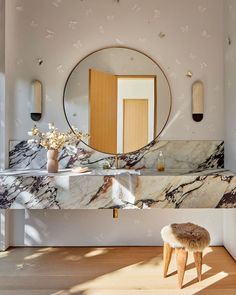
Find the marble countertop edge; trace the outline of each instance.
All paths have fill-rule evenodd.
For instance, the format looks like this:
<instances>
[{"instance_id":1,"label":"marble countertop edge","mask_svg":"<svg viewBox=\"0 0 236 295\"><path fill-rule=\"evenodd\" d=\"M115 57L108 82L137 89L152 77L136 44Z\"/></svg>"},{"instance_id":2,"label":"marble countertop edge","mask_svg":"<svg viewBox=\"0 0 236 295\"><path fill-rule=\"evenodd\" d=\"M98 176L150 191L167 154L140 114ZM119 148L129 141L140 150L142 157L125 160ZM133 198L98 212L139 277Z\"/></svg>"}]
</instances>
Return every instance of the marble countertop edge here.
<instances>
[{"instance_id":1,"label":"marble countertop edge","mask_svg":"<svg viewBox=\"0 0 236 295\"><path fill-rule=\"evenodd\" d=\"M26 170L18 169L12 169L4 170L0 172L0 177L14 176L25 177L58 177L67 176L72 177L79 176L83 177L84 176L104 176L115 177L123 175L143 177L150 176L192 176L196 175L197 176L216 175L229 176L235 176L236 173L226 169L222 168L220 169L191 170L187 169L167 169L162 172L160 172L154 169L140 169L135 170L123 169L121 170L127 170L123 172L119 172L119 169L113 170L114 172L109 173L109 171L105 169L92 169L85 173L73 172L72 169L62 169L57 173L48 173L47 170L38 169L30 169Z\"/></svg>"}]
</instances>

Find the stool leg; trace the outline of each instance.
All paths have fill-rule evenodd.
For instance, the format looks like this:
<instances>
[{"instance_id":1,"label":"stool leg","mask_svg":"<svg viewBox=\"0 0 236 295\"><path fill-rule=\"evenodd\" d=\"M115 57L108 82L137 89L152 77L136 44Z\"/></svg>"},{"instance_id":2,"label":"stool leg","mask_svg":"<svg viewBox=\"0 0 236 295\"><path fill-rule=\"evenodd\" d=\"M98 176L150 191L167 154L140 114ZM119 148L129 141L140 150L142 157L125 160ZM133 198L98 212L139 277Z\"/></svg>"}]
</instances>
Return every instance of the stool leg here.
<instances>
[{"instance_id":1,"label":"stool leg","mask_svg":"<svg viewBox=\"0 0 236 295\"><path fill-rule=\"evenodd\" d=\"M202 265L202 252L194 252L193 255L194 253L194 257L195 265L197 270L198 280L201 281Z\"/></svg>"},{"instance_id":2,"label":"stool leg","mask_svg":"<svg viewBox=\"0 0 236 295\"><path fill-rule=\"evenodd\" d=\"M172 252L173 250L169 244L168 243L164 243L163 255L164 263L164 269L163 274L164 278L167 277L167 274L170 262L172 256Z\"/></svg>"},{"instance_id":3,"label":"stool leg","mask_svg":"<svg viewBox=\"0 0 236 295\"><path fill-rule=\"evenodd\" d=\"M182 288L183 284L184 277L186 266L188 256L188 252L185 249L181 248L176 248L176 255L177 265L178 279L179 287Z\"/></svg>"}]
</instances>

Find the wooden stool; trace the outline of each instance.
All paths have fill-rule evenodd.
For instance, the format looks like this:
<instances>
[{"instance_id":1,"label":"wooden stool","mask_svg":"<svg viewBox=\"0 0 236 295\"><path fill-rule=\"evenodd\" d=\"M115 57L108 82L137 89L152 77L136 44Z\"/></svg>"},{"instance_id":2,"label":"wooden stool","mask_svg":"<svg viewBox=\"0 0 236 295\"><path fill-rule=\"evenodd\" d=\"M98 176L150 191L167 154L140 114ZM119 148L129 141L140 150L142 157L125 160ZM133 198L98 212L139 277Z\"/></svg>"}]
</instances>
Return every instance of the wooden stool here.
<instances>
[{"instance_id":1,"label":"wooden stool","mask_svg":"<svg viewBox=\"0 0 236 295\"><path fill-rule=\"evenodd\" d=\"M163 273L164 277L167 277L168 269L171 259L173 249L175 249L176 255L177 268L178 278L179 287L182 288L183 282L187 261L189 251L193 252L195 264L197 271L198 280L201 281L202 263L202 251L209 245L210 241L210 236L207 230L197 225L190 223L183 223L181 224L172 224L164 227L161 231L161 235L164 242L163 258L164 260L164 268Z\"/></svg>"}]
</instances>

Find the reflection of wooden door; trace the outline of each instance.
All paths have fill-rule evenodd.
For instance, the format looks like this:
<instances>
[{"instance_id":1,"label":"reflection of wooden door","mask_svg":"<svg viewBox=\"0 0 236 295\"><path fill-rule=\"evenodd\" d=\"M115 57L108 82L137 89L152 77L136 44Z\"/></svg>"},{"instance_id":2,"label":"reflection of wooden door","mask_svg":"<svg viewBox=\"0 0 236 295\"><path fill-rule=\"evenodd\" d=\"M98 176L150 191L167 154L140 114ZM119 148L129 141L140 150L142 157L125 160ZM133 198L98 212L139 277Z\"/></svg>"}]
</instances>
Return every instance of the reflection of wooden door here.
<instances>
[{"instance_id":1,"label":"reflection of wooden door","mask_svg":"<svg viewBox=\"0 0 236 295\"><path fill-rule=\"evenodd\" d=\"M109 153L117 153L117 80L116 76L111 74L105 73L92 69L90 69L89 74L90 116L90 145L95 149Z\"/></svg>"},{"instance_id":2,"label":"reflection of wooden door","mask_svg":"<svg viewBox=\"0 0 236 295\"><path fill-rule=\"evenodd\" d=\"M123 102L123 151L124 153L136 150L148 144L148 99L124 99Z\"/></svg>"}]
</instances>

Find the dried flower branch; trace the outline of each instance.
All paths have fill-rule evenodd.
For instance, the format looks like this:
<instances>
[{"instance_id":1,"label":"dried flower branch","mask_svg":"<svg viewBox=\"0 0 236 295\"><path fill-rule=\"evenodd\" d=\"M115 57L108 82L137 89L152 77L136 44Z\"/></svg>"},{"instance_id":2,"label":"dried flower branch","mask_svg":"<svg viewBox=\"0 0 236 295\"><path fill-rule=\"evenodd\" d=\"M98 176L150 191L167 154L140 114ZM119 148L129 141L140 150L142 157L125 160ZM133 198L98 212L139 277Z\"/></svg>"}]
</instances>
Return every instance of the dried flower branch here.
<instances>
[{"instance_id":1,"label":"dried flower branch","mask_svg":"<svg viewBox=\"0 0 236 295\"><path fill-rule=\"evenodd\" d=\"M30 132L28 132L28 135L33 137L33 139L28 140L28 143L32 144L33 143L38 144L44 147L45 149L50 150L59 150L67 146L75 145L78 141L86 139L90 136L89 135L83 133L76 128L72 126L73 129L63 133L58 130L53 123L49 123L48 125L49 131L45 132L41 132L37 127L36 125L34 126Z\"/></svg>"}]
</instances>

